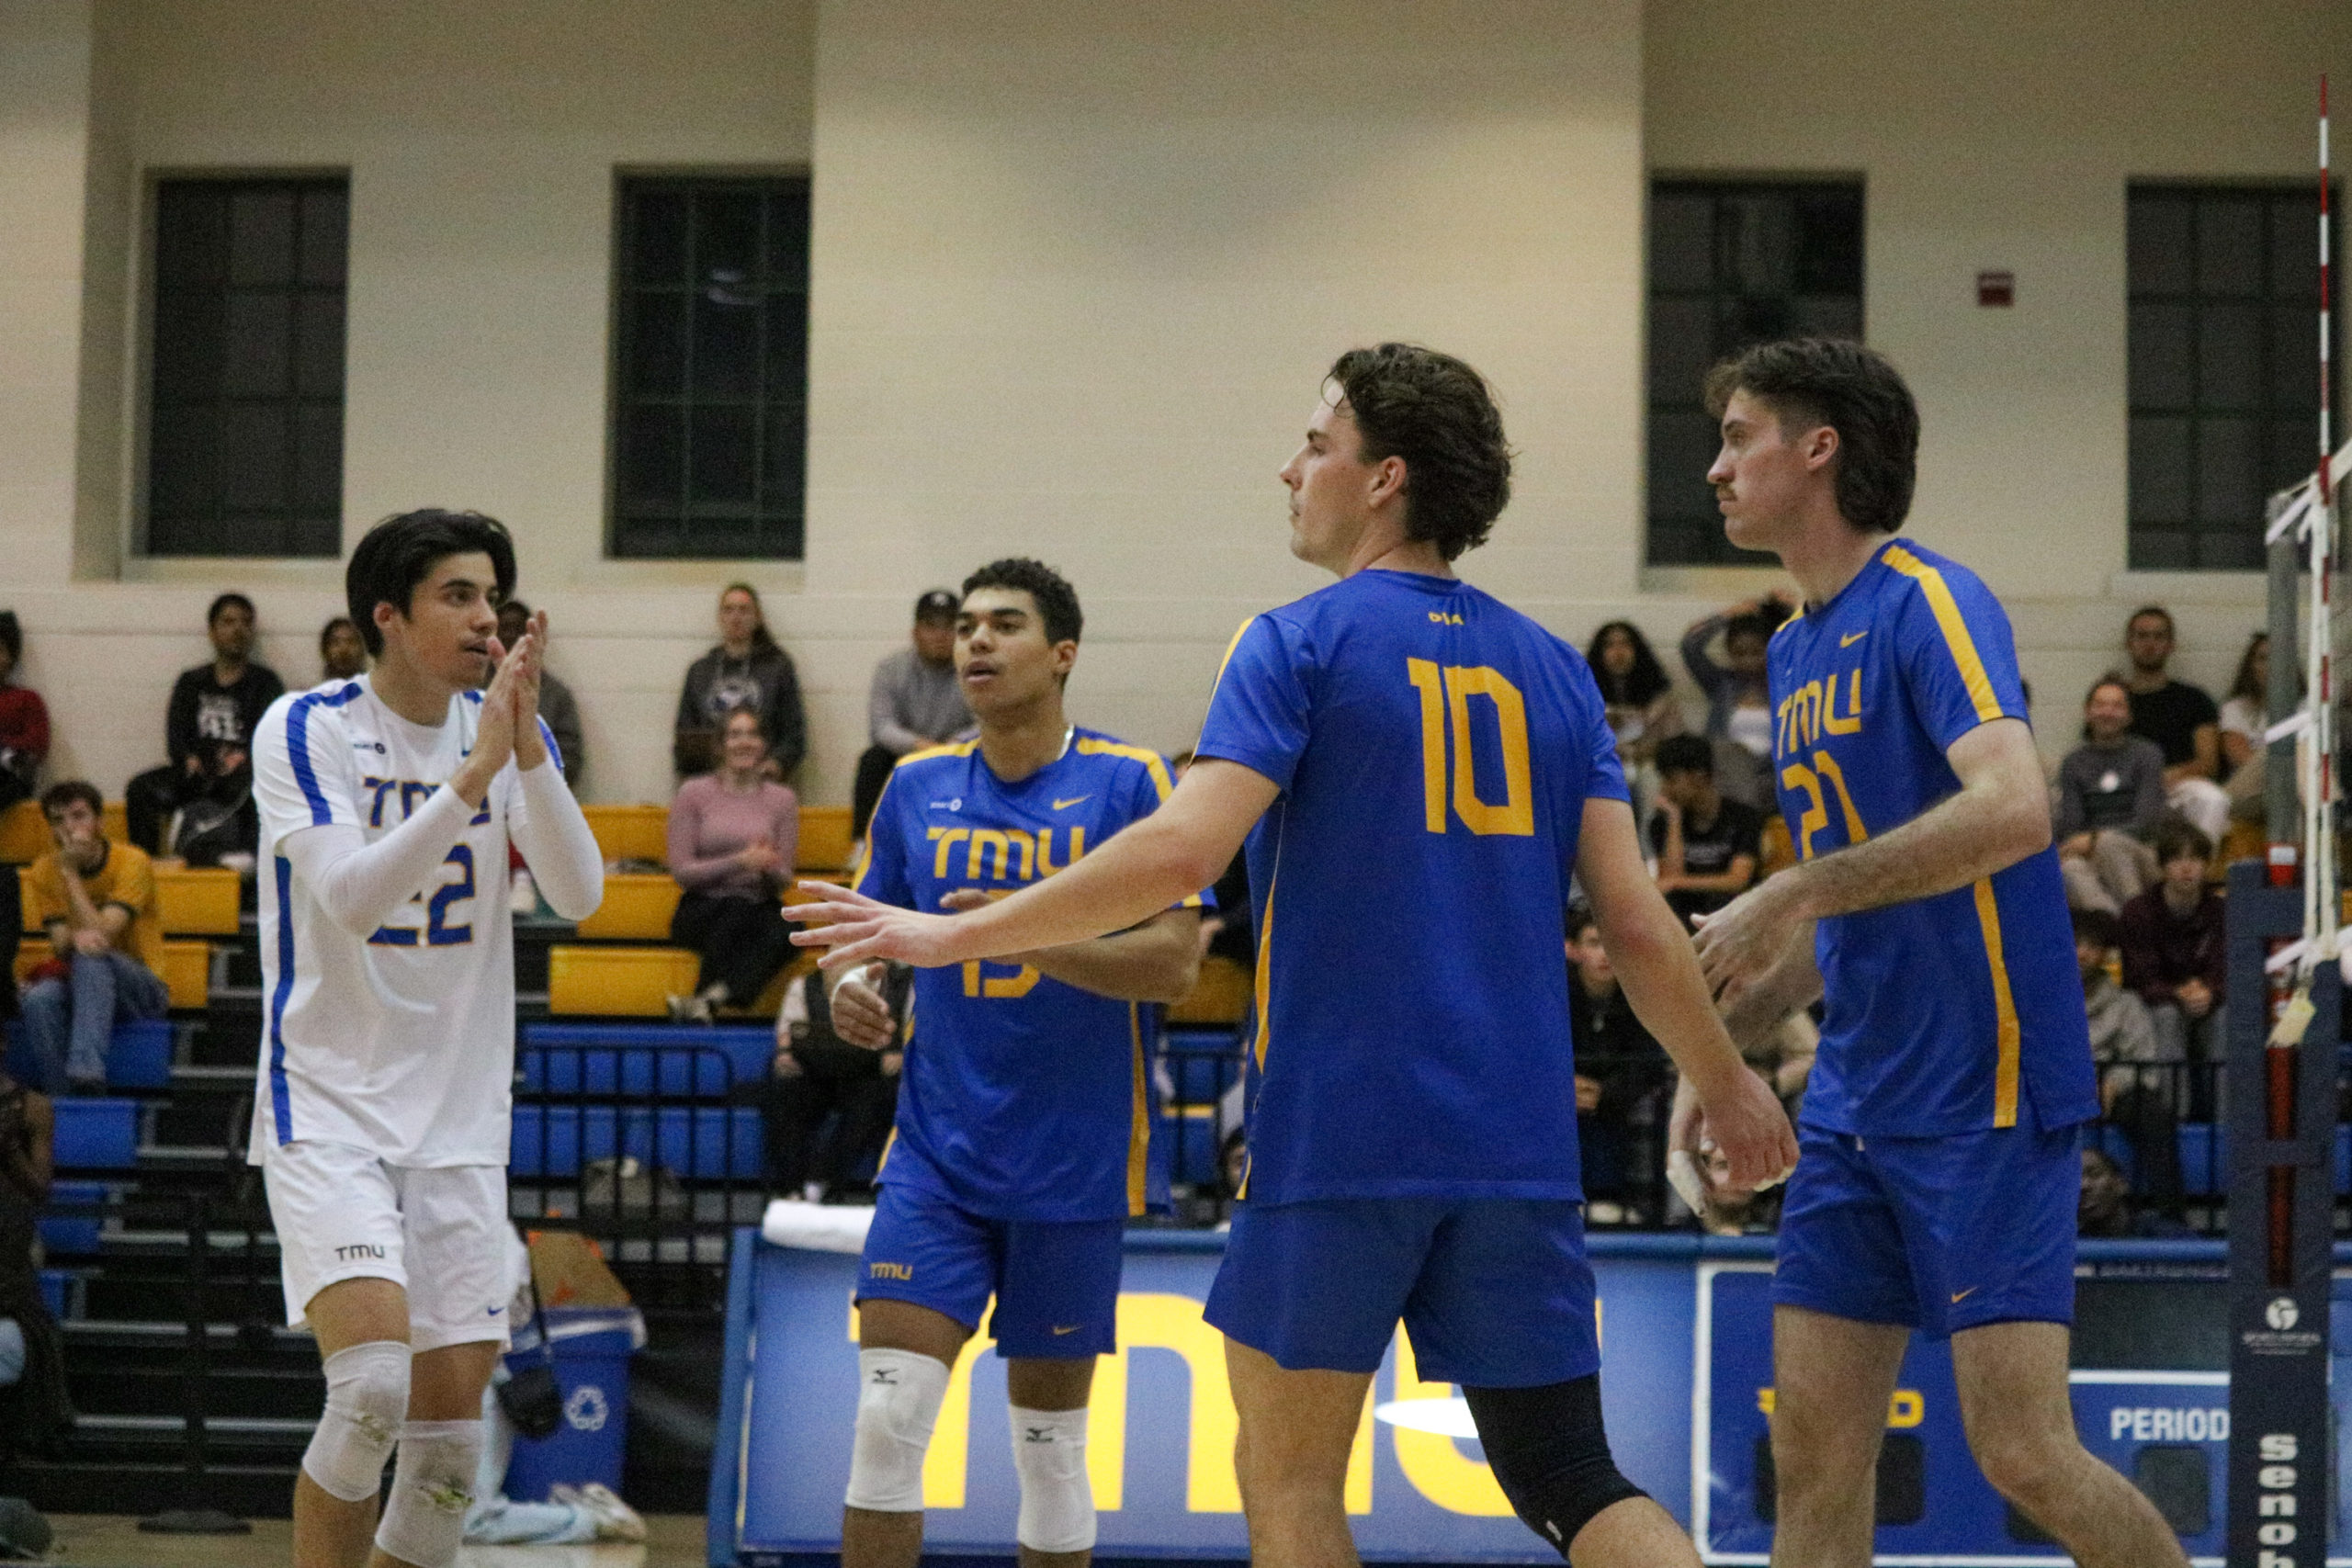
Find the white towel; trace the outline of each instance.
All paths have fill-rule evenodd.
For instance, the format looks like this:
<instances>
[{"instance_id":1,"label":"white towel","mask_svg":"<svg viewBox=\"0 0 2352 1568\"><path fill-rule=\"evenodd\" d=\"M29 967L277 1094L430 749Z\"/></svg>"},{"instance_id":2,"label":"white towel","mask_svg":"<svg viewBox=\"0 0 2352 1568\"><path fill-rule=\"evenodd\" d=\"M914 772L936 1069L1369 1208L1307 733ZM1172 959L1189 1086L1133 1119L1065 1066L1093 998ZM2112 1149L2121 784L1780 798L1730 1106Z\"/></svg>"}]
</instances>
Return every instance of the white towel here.
<instances>
[{"instance_id":1,"label":"white towel","mask_svg":"<svg viewBox=\"0 0 2352 1568\"><path fill-rule=\"evenodd\" d=\"M769 1202L761 1229L764 1241L776 1246L856 1255L862 1253L875 1211L865 1206L831 1206L799 1200L777 1199Z\"/></svg>"}]
</instances>

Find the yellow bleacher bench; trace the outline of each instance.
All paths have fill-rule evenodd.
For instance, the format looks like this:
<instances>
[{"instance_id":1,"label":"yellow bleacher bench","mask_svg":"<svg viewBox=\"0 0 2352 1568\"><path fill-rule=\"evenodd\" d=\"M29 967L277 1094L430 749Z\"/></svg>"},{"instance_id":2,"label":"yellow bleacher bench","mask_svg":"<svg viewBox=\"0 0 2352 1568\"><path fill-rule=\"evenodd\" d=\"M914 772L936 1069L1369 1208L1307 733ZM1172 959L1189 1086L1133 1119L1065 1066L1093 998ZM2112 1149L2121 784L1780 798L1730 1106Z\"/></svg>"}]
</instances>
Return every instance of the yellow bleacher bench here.
<instances>
[{"instance_id":1,"label":"yellow bleacher bench","mask_svg":"<svg viewBox=\"0 0 2352 1568\"><path fill-rule=\"evenodd\" d=\"M846 807L803 807L798 813L797 870L803 873L838 874L851 868L851 809Z\"/></svg>"},{"instance_id":2,"label":"yellow bleacher bench","mask_svg":"<svg viewBox=\"0 0 2352 1568\"><path fill-rule=\"evenodd\" d=\"M167 940L164 944L159 972L167 986L171 1008L200 1010L209 1000L209 944L202 941ZM20 941L13 968L16 978L21 982L38 966L54 955L52 948L45 937L23 937Z\"/></svg>"},{"instance_id":3,"label":"yellow bleacher bench","mask_svg":"<svg viewBox=\"0 0 2352 1568\"><path fill-rule=\"evenodd\" d=\"M160 919L165 932L179 935L236 935L240 928L240 877L236 872L221 867L199 868L158 865L154 871Z\"/></svg>"},{"instance_id":4,"label":"yellow bleacher bench","mask_svg":"<svg viewBox=\"0 0 2352 1568\"><path fill-rule=\"evenodd\" d=\"M694 991L699 964L693 952L673 947L594 947L559 945L549 948L549 1010L559 1015L666 1017L666 998Z\"/></svg>"},{"instance_id":5,"label":"yellow bleacher bench","mask_svg":"<svg viewBox=\"0 0 2352 1568\"><path fill-rule=\"evenodd\" d=\"M612 874L605 877L603 901L598 909L578 923L577 933L584 938L648 942L665 942L682 891L675 880L666 874Z\"/></svg>"},{"instance_id":6,"label":"yellow bleacher bench","mask_svg":"<svg viewBox=\"0 0 2352 1568\"><path fill-rule=\"evenodd\" d=\"M1230 959L1212 955L1203 961L1194 988L1188 997L1169 1008L1166 1021L1171 1024L1236 1024L1244 1017L1251 999L1252 980L1250 972Z\"/></svg>"},{"instance_id":7,"label":"yellow bleacher bench","mask_svg":"<svg viewBox=\"0 0 2352 1568\"><path fill-rule=\"evenodd\" d=\"M104 802L102 808L102 835L111 842L129 843L126 804L120 801Z\"/></svg>"},{"instance_id":8,"label":"yellow bleacher bench","mask_svg":"<svg viewBox=\"0 0 2352 1568\"><path fill-rule=\"evenodd\" d=\"M637 859L666 863L666 831L668 813L667 806L639 804L632 805L586 805L582 808L606 862L627 859Z\"/></svg>"}]
</instances>

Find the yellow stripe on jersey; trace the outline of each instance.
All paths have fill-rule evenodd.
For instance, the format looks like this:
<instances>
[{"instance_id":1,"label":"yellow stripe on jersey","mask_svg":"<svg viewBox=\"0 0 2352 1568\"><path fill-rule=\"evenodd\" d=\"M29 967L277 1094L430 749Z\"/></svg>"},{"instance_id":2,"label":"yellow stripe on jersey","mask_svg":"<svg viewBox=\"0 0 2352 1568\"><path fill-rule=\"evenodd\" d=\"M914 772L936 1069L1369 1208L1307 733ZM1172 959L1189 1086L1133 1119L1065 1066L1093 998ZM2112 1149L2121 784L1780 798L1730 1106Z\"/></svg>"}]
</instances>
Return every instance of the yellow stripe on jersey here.
<instances>
[{"instance_id":1,"label":"yellow stripe on jersey","mask_svg":"<svg viewBox=\"0 0 2352 1568\"><path fill-rule=\"evenodd\" d=\"M1220 660L1217 674L1212 684L1211 705L1213 705L1217 687L1221 684L1222 677L1238 644L1257 617L1253 616L1245 620L1237 629Z\"/></svg>"},{"instance_id":2,"label":"yellow stripe on jersey","mask_svg":"<svg viewBox=\"0 0 2352 1568\"><path fill-rule=\"evenodd\" d=\"M949 742L911 751L899 758L893 770L936 757L967 756L977 750L978 743L977 739L957 742Z\"/></svg>"},{"instance_id":3,"label":"yellow stripe on jersey","mask_svg":"<svg viewBox=\"0 0 2352 1568\"><path fill-rule=\"evenodd\" d=\"M1989 964L1996 1018L1996 1055L1993 1127L2008 1128L2017 1125L2019 1077L2020 1029L2005 961L1998 906L1990 878L1981 878L1973 884L1975 903Z\"/></svg>"},{"instance_id":4,"label":"yellow stripe on jersey","mask_svg":"<svg viewBox=\"0 0 2352 1568\"><path fill-rule=\"evenodd\" d=\"M1890 567L1918 582L1956 664L1980 722L1989 722L2004 716L1964 618L1940 572L1899 546L1889 546L1883 558Z\"/></svg>"},{"instance_id":5,"label":"yellow stripe on jersey","mask_svg":"<svg viewBox=\"0 0 2352 1568\"><path fill-rule=\"evenodd\" d=\"M1127 1190L1130 1216L1140 1216L1146 1212L1148 1161L1150 1125L1143 1042L1141 1033L1139 1005L1131 1002L1129 1011L1133 1046L1131 1132L1127 1170Z\"/></svg>"},{"instance_id":6,"label":"yellow stripe on jersey","mask_svg":"<svg viewBox=\"0 0 2352 1568\"><path fill-rule=\"evenodd\" d=\"M1173 791L1173 784L1163 758L1151 749L1100 739L1080 736L1076 742L1076 749L1080 755L1110 755L1140 762L1145 765L1156 787L1159 802L1164 803Z\"/></svg>"},{"instance_id":7,"label":"yellow stripe on jersey","mask_svg":"<svg viewBox=\"0 0 2352 1568\"><path fill-rule=\"evenodd\" d=\"M1256 1068L1261 1077L1264 1072L1270 1041L1271 941L1273 920L1275 897L1279 882L1280 842L1276 843L1275 872L1268 888L1261 931L1254 981L1254 1003L1257 1015L1257 1029L1253 1047ZM1245 1156L1244 1175L1236 1197L1247 1198L1249 1184L1249 1167Z\"/></svg>"}]
</instances>

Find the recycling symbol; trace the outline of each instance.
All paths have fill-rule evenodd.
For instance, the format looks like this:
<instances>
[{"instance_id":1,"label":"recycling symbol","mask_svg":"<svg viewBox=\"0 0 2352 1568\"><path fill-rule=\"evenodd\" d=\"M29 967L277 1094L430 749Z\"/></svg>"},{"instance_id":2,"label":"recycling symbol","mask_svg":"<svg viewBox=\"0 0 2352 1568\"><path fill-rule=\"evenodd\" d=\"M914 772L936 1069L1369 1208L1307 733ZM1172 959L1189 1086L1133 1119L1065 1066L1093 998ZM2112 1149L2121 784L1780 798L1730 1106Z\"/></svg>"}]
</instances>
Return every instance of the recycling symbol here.
<instances>
[{"instance_id":1,"label":"recycling symbol","mask_svg":"<svg viewBox=\"0 0 2352 1568\"><path fill-rule=\"evenodd\" d=\"M583 1385L576 1388L565 1401L564 1411L567 1421L576 1430L591 1432L600 1430L608 1419L608 1403L601 1389L594 1385Z\"/></svg>"}]
</instances>

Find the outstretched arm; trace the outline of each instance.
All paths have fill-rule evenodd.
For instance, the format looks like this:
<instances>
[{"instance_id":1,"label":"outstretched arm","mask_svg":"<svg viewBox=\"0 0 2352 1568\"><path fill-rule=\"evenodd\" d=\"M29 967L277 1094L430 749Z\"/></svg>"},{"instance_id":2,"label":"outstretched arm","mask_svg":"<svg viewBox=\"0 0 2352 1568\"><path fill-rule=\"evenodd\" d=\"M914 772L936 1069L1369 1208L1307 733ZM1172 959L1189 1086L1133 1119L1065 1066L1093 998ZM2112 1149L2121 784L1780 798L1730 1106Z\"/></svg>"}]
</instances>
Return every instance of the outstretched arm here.
<instances>
[{"instance_id":1,"label":"outstretched arm","mask_svg":"<svg viewBox=\"0 0 2352 1568\"><path fill-rule=\"evenodd\" d=\"M1205 757L1193 766L1166 803L1063 871L1010 897L967 913L935 915L905 910L825 883L803 883L823 901L787 908L786 918L812 925L793 938L797 945L830 947L826 967L884 957L927 967L1057 947L1137 926L1216 882L1250 830L1280 792L1271 779L1238 763Z\"/></svg>"},{"instance_id":2,"label":"outstretched arm","mask_svg":"<svg viewBox=\"0 0 2352 1568\"><path fill-rule=\"evenodd\" d=\"M1622 800L1592 799L1585 802L1577 867L1578 880L1592 906L1604 946L1638 1018L1671 1056L1705 1112L1708 1128L1731 1162L1734 1182L1751 1188L1781 1179L1795 1165L1796 1142L1775 1096L1744 1064L1715 1012L1689 940L1648 875L1641 858L1630 807Z\"/></svg>"},{"instance_id":3,"label":"outstretched arm","mask_svg":"<svg viewBox=\"0 0 2352 1568\"><path fill-rule=\"evenodd\" d=\"M1781 958L1792 928L1807 921L1928 897L1967 886L2038 852L2052 841L2048 797L2030 728L2019 719L2002 717L1981 725L1957 739L1945 753L1962 786L1958 792L1915 818L1854 845L1783 870L1704 920L1696 941L1710 985L1729 1003Z\"/></svg>"},{"instance_id":4,"label":"outstretched arm","mask_svg":"<svg viewBox=\"0 0 2352 1568\"><path fill-rule=\"evenodd\" d=\"M1169 909L1132 929L1052 948L1004 955L1002 962L1023 964L1047 977L1112 999L1171 1003L1189 994L1197 976L1199 910L1193 908ZM953 911L978 909L992 900L979 889L961 889L945 897L944 905Z\"/></svg>"}]
</instances>

